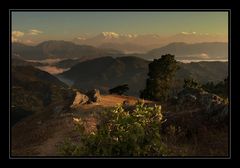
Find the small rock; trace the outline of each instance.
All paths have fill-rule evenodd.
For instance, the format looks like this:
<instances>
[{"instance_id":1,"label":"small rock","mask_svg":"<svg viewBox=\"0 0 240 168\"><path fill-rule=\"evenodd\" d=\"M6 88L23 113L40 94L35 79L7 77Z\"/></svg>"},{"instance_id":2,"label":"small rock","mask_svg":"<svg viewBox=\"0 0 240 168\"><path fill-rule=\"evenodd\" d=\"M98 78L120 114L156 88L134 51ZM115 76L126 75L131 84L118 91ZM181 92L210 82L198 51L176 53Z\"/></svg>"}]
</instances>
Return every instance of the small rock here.
<instances>
[{"instance_id":1,"label":"small rock","mask_svg":"<svg viewBox=\"0 0 240 168\"><path fill-rule=\"evenodd\" d=\"M83 94L78 91L77 90L76 95L73 102L71 106L71 108L75 107L75 106L87 103L89 99L88 96L87 96Z\"/></svg>"}]
</instances>

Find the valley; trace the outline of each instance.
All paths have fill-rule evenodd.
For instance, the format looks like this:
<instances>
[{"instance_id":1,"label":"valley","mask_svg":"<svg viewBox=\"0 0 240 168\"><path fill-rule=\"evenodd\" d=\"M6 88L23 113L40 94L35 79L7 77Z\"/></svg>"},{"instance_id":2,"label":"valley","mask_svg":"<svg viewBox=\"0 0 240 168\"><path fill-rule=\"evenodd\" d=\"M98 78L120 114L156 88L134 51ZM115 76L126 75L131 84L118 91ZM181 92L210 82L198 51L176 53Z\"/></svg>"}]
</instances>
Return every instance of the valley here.
<instances>
[{"instance_id":1,"label":"valley","mask_svg":"<svg viewBox=\"0 0 240 168\"><path fill-rule=\"evenodd\" d=\"M56 59L49 63L45 60L38 62L35 61L34 63L27 61L17 64L17 60L13 59L13 65L32 65L39 69L47 72L55 76L63 82L67 83L69 86L73 86L79 89L84 91L96 88L100 89L101 93L107 94L109 89L121 84L128 83L130 89L127 93L127 95L135 96L139 97L139 91L143 89L145 85L145 81L147 77L148 65L151 61L146 60L133 56L126 56L124 57L118 57L114 58L110 57L103 57L84 61L76 59L66 59L62 60ZM179 90L183 84L183 79L193 78L203 84L208 82L212 82L216 83L221 81L228 76L228 61L217 61L213 60L207 61L197 60L199 61L184 60L185 64L179 61L180 68L176 74L175 81L180 85L175 85L173 89ZM44 61L45 63L41 65Z\"/></svg>"}]
</instances>

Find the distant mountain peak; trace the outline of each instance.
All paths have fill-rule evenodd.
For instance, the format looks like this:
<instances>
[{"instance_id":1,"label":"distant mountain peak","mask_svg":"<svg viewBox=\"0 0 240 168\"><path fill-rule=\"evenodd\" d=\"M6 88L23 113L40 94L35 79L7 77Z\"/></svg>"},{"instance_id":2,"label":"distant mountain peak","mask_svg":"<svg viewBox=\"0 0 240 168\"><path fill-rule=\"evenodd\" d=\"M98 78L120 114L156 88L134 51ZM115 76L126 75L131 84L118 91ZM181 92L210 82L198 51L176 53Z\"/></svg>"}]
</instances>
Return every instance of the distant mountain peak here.
<instances>
[{"instance_id":1,"label":"distant mountain peak","mask_svg":"<svg viewBox=\"0 0 240 168\"><path fill-rule=\"evenodd\" d=\"M86 40L88 38L84 37L77 37L78 40Z\"/></svg>"},{"instance_id":2,"label":"distant mountain peak","mask_svg":"<svg viewBox=\"0 0 240 168\"><path fill-rule=\"evenodd\" d=\"M104 37L105 39L109 39L118 38L121 36L117 33L113 32L102 32L100 35Z\"/></svg>"},{"instance_id":3,"label":"distant mountain peak","mask_svg":"<svg viewBox=\"0 0 240 168\"><path fill-rule=\"evenodd\" d=\"M197 33L195 32L182 32L179 34L188 35L195 35Z\"/></svg>"},{"instance_id":4,"label":"distant mountain peak","mask_svg":"<svg viewBox=\"0 0 240 168\"><path fill-rule=\"evenodd\" d=\"M150 56L150 58L151 58L159 57L164 54L168 53L176 55L176 58L193 59L227 59L228 55L228 43L220 42L209 42L195 43L175 42L174 42L160 48L156 48L152 50L151 50L146 54Z\"/></svg>"},{"instance_id":5,"label":"distant mountain peak","mask_svg":"<svg viewBox=\"0 0 240 168\"><path fill-rule=\"evenodd\" d=\"M44 41L38 44L38 46L48 45L53 44L59 44L57 45L61 44L62 45L67 44L76 45L74 43L70 41L60 40L46 40L48 41Z\"/></svg>"}]
</instances>

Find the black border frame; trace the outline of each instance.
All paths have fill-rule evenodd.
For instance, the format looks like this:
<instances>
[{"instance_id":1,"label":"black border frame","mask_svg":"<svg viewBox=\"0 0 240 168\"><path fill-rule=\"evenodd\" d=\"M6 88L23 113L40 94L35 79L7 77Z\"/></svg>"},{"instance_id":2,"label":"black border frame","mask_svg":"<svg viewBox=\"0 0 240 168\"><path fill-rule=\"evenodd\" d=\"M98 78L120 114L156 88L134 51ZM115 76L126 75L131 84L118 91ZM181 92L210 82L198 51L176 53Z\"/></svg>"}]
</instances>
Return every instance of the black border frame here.
<instances>
[{"instance_id":1,"label":"black border frame","mask_svg":"<svg viewBox=\"0 0 240 168\"><path fill-rule=\"evenodd\" d=\"M77 156L73 156L75 157L69 156L12 156L11 153L11 101L11 96L9 96L9 152L9 159L232 159L232 146L231 142L232 138L231 127L232 126L231 121L231 84L232 79L231 74L231 37L231 9L227 8L228 9L8 9L9 13L9 84L10 82L9 89L9 95L11 95L11 85L12 87L11 78L11 67L12 65L11 60L12 46L11 48L12 40L11 38L12 34L12 12L22 12L20 11L27 12L228 12L228 70L229 80L230 84L228 89L229 91L228 95L229 97L229 113L228 118L229 116L228 141L228 156L179 156L175 156L153 157L110 157L97 157Z\"/></svg>"}]
</instances>

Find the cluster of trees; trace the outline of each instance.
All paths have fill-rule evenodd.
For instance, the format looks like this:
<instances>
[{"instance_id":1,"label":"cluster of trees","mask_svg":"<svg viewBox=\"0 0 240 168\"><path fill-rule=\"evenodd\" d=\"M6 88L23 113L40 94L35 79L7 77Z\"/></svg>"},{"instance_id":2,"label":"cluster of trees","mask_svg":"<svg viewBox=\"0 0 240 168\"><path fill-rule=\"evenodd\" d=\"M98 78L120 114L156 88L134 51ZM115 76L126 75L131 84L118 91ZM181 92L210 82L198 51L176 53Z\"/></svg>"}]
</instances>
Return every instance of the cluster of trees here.
<instances>
[{"instance_id":1,"label":"cluster of trees","mask_svg":"<svg viewBox=\"0 0 240 168\"><path fill-rule=\"evenodd\" d=\"M226 78L222 81L218 82L220 83L214 84L213 82L209 82L203 85L202 86L203 89L211 93L217 94L218 95L224 98L228 98L229 82L229 77Z\"/></svg>"},{"instance_id":2,"label":"cluster of trees","mask_svg":"<svg viewBox=\"0 0 240 168\"><path fill-rule=\"evenodd\" d=\"M154 59L154 61L149 64L149 67L148 78L146 82L146 86L144 90L140 91L140 98L156 101L163 102L167 101L170 96L170 90L172 86L174 83L174 78L176 71L180 68L177 62L174 58L174 55L168 54L165 55L161 55L163 56L159 59ZM205 84L201 84L197 81L192 78L186 79L184 79L183 89L188 87L193 88L203 89L211 93L213 93L225 98L229 97L228 96L228 91L229 81L228 76L225 80L215 84L213 82L209 82ZM129 89L128 85L127 84L123 84L115 87L109 90L110 95L111 94L117 94L121 95L128 91Z\"/></svg>"},{"instance_id":3,"label":"cluster of trees","mask_svg":"<svg viewBox=\"0 0 240 168\"><path fill-rule=\"evenodd\" d=\"M212 93L224 98L228 98L229 82L229 77L225 78L223 81L219 81L221 82L215 84L212 82L208 82L205 84L201 84L197 81L191 78L187 79L184 79L184 83L183 88L193 88L202 89L210 93Z\"/></svg>"},{"instance_id":4,"label":"cluster of trees","mask_svg":"<svg viewBox=\"0 0 240 168\"><path fill-rule=\"evenodd\" d=\"M160 59L156 59L151 63L149 65L149 69L148 78L146 82L146 88L142 91L140 91L140 97L146 99L163 102L167 101L170 95L169 92L171 87L173 83L174 77L176 72L179 68L177 61L174 59L174 55L166 54L167 55L163 55ZM184 83L183 88L188 88L186 87L202 89L208 91L208 92L216 94L224 98L228 98L229 79L228 76L225 80L215 84L213 82L209 82L205 84L201 84L197 81L191 78L189 79L184 79Z\"/></svg>"}]
</instances>

